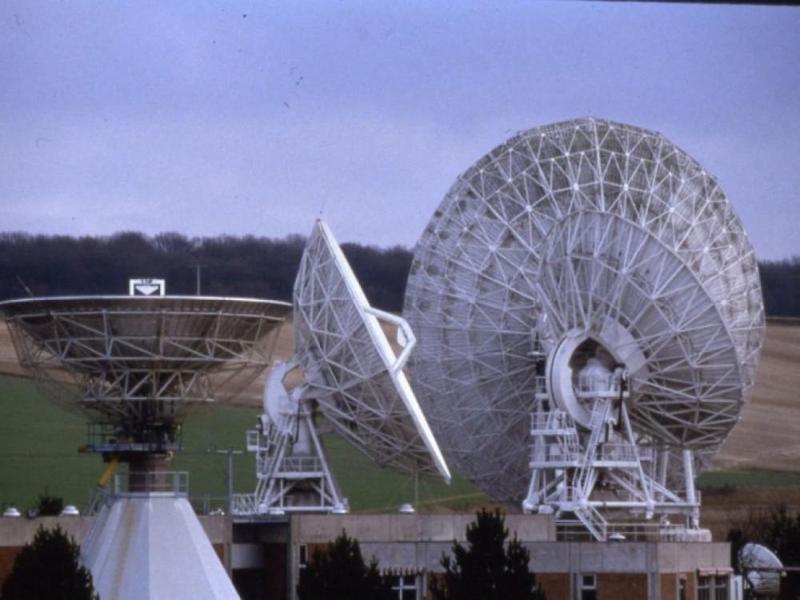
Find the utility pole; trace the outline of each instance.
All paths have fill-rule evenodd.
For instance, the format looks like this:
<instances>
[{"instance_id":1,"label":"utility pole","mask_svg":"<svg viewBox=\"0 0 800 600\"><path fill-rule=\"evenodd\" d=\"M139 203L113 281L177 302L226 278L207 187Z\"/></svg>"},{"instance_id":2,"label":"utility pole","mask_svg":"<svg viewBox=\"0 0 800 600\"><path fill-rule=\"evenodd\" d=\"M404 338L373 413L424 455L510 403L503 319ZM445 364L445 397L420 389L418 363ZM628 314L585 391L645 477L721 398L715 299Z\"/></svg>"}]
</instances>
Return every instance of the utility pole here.
<instances>
[{"instance_id":1,"label":"utility pole","mask_svg":"<svg viewBox=\"0 0 800 600\"><path fill-rule=\"evenodd\" d=\"M196 263L195 267L196 273L196 295L199 296L201 295L201 268L206 266L200 263Z\"/></svg>"},{"instance_id":2,"label":"utility pole","mask_svg":"<svg viewBox=\"0 0 800 600\"><path fill-rule=\"evenodd\" d=\"M243 454L243 450L236 450L232 448L222 449L218 449L214 448L208 451L221 455L226 455L227 457L225 473L226 489L226 514L230 515L233 507L234 483L234 476L233 461L234 455L239 455Z\"/></svg>"}]
</instances>

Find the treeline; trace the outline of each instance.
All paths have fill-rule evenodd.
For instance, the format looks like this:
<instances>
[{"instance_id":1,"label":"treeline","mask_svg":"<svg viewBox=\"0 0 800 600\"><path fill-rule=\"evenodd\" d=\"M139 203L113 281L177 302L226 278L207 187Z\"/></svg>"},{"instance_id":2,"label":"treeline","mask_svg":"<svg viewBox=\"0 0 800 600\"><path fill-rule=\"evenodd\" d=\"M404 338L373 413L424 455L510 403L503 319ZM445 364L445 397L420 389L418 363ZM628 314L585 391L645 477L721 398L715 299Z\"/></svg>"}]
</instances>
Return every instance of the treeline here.
<instances>
[{"instance_id":1,"label":"treeline","mask_svg":"<svg viewBox=\"0 0 800 600\"><path fill-rule=\"evenodd\" d=\"M760 261L760 273L766 311L768 316L795 317L800 317L800 256L795 256L791 258L778 261Z\"/></svg>"},{"instance_id":2,"label":"treeline","mask_svg":"<svg viewBox=\"0 0 800 600\"><path fill-rule=\"evenodd\" d=\"M201 292L206 295L231 295L290 300L293 283L305 243L305 236L294 235L279 239L248 236L241 237L231 236L192 238L176 233L164 233L151 237L136 232L122 232L110 236L92 237L47 236L18 233L0 234L0 298L5 299L29 295L126 294L130 277L166 278L168 294L195 294L198 267L200 272ZM377 307L396 312L401 310L408 271L411 263L411 251L399 246L386 249L347 243L341 246L371 302ZM790 259L761 262L761 275L767 314L771 316L800 317L800 255Z\"/></svg>"},{"instance_id":3,"label":"treeline","mask_svg":"<svg viewBox=\"0 0 800 600\"><path fill-rule=\"evenodd\" d=\"M294 235L282 239L224 236L191 239L176 233L163 233L151 237L135 232L122 232L110 236L94 237L45 236L14 233L0 234L0 298L4 299L35 295L128 294L128 279L138 277L164 278L169 295L194 295L197 288L197 272L199 268L202 294L253 297L291 301L293 284L306 240L304 236ZM383 249L355 244L343 244L342 248L371 302L377 307L396 312L400 311L412 253L401 247Z\"/></svg>"}]
</instances>

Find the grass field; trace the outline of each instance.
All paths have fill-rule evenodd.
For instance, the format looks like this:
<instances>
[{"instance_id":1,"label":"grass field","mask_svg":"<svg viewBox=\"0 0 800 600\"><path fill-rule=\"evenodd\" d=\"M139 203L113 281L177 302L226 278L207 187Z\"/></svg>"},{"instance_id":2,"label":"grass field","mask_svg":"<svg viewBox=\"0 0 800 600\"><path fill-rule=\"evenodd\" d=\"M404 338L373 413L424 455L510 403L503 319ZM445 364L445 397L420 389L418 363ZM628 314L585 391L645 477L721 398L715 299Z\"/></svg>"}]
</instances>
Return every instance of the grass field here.
<instances>
[{"instance_id":1,"label":"grass field","mask_svg":"<svg viewBox=\"0 0 800 600\"><path fill-rule=\"evenodd\" d=\"M800 389L800 327L779 323L769 324L752 403L744 408L742 419L713 463L717 470L702 474L697 485L704 490L704 519L719 522L720 532L733 507L764 507L779 503L800 507L800 410L796 392ZM0 505L12 503L22 508L30 506L45 489L80 507L85 505L103 466L99 456L78 454L77 448L85 443L85 420L41 398L29 379L0 374ZM173 462L173 469L190 471L190 490L197 507L221 505L225 493L226 457L213 451L229 448L243 450L245 431L256 423L262 383L256 382L237 406L220 406L211 412L192 417L184 426L184 449ZM379 469L338 437L327 434L324 438L332 468L354 511L394 510L400 503L414 501L414 483L411 477ZM418 491L422 511L472 509L488 500L473 486L457 477L451 486L421 481ZM246 453L234 456L234 479L236 492L250 492L255 488L254 457ZM0 372L16 374L20 372L4 323L0 323ZM290 327L280 331L275 354L287 357L291 350Z\"/></svg>"},{"instance_id":2,"label":"grass field","mask_svg":"<svg viewBox=\"0 0 800 600\"><path fill-rule=\"evenodd\" d=\"M0 375L0 479L0 505L14 504L20 508L34 504L37 495L45 490L79 506L84 506L103 467L99 456L80 454L76 449L85 442L85 420L44 399L27 378ZM254 408L235 406L220 406L210 412L191 417L184 426L184 449L173 461L173 469L189 471L192 499L198 507L222 505L226 489L226 456L214 452L231 448L242 451L245 431L254 425L258 411ZM412 477L378 468L337 436L330 434L323 436L332 467L354 511L394 510L401 503L414 501L415 485ZM487 500L474 486L457 477L450 486L436 482L419 481L418 492L421 509L430 511L470 509ZM754 470L721 470L704 473L697 482L700 489L800 486L800 473ZM234 456L234 483L237 492L249 492L255 488L254 457L246 452Z\"/></svg>"},{"instance_id":3,"label":"grass field","mask_svg":"<svg viewBox=\"0 0 800 600\"><path fill-rule=\"evenodd\" d=\"M41 397L33 384L24 378L0 374L0 505L12 504L24 508L33 505L38 494L46 490L81 508L85 505L103 466L100 456L81 454L76 450L85 442L86 427L84 418L73 414ZM197 507L221 505L226 491L226 456L215 451L231 448L243 451L245 431L254 426L258 411L254 408L235 406L219 406L212 411L191 417L183 428L183 449L172 462L172 469L189 471L192 500ZM337 436L328 434L323 438L333 470L354 511L392 510L404 502L414 501L414 478L378 468ZM418 488L420 504L427 510L444 510L470 506L484 499L483 495L467 482L457 478L451 485L421 481ZM251 492L255 487L254 456L246 452L234 456L234 486L236 492Z\"/></svg>"},{"instance_id":4,"label":"grass field","mask_svg":"<svg viewBox=\"0 0 800 600\"><path fill-rule=\"evenodd\" d=\"M800 327L797 320L783 320L768 322L765 344L761 354L752 401L743 408L739 422L714 460L714 467L728 471L777 471L800 472L800 400L797 395L800 388ZM21 374L21 370L5 323L0 320L0 373ZM286 324L276 333L275 358L287 359L292 353L292 328ZM260 408L264 375L252 383L237 400L237 405ZM386 330L390 339L394 339L393 331ZM239 448L242 442L230 441ZM187 435L192 435L191 429L187 429Z\"/></svg>"},{"instance_id":5,"label":"grass field","mask_svg":"<svg viewBox=\"0 0 800 600\"><path fill-rule=\"evenodd\" d=\"M102 458L93 454L80 454L77 449L86 442L86 421L82 416L73 414L43 398L28 379L0 375L0 457L0 503L26 507L32 504L38 494L48 488L50 493L63 497L66 502L84 506L103 467ZM255 422L256 410L238 407L221 407L212 412L193 417L184 429L184 451L173 461L173 469L190 471L190 485L194 496L224 496L226 457L208 451L217 448L242 448L245 430ZM247 489L254 486L254 458L245 454L235 458L235 480Z\"/></svg>"}]
</instances>

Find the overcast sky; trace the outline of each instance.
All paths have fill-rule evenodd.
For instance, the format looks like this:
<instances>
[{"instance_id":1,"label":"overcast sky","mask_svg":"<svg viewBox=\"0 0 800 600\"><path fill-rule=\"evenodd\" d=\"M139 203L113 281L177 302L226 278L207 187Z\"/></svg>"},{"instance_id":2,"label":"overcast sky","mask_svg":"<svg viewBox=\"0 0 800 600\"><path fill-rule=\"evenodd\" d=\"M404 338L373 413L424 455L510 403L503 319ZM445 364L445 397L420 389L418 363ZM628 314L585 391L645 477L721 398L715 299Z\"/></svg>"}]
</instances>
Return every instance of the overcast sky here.
<instances>
[{"instance_id":1,"label":"overcast sky","mask_svg":"<svg viewBox=\"0 0 800 600\"><path fill-rule=\"evenodd\" d=\"M321 210L341 241L412 246L457 174L515 131L579 116L605 117L660 131L717 175L762 258L780 258L800 253L800 8L750 6L560 2L553 3L225 2L38 2L2 0L0 14L0 230L72 234L108 234L120 230L177 231L190 235L247 234L274 236L308 232Z\"/></svg>"}]
</instances>

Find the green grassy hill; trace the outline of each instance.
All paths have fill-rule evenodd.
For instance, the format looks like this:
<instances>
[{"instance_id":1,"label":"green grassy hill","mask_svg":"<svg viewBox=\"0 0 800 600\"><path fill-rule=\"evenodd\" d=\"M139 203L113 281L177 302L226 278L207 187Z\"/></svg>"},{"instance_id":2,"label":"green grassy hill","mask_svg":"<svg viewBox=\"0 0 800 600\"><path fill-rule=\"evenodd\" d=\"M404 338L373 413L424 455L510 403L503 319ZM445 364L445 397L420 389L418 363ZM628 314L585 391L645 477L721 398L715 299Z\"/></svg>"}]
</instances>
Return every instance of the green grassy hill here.
<instances>
[{"instance_id":1,"label":"green grassy hill","mask_svg":"<svg viewBox=\"0 0 800 600\"><path fill-rule=\"evenodd\" d=\"M84 507L103 468L100 456L79 453L77 449L85 443L86 423L84 417L72 413L42 397L30 380L21 377L0 376L0 504L26 508L34 504L38 494L45 491L64 498L65 502ZM189 418L183 428L183 450L172 463L172 469L190 471L190 495L197 508L223 505L226 486L226 457L214 451L230 448L243 451L245 431L255 425L258 410L235 406L219 406L212 410ZM414 500L414 483L411 477L375 467L369 460L335 435L325 435L324 440L332 468L353 511L394 510L399 504ZM422 509L454 508L472 506L486 497L459 477L449 486L442 483L419 482L419 498ZM255 486L255 457L247 452L234 456L234 486L236 492L251 492Z\"/></svg>"},{"instance_id":2,"label":"green grassy hill","mask_svg":"<svg viewBox=\"0 0 800 600\"><path fill-rule=\"evenodd\" d=\"M85 507L104 465L98 455L79 453L77 449L85 443L86 420L43 398L30 380L24 378L0 375L0 507L12 504L23 509L35 504L37 495L46 490L81 508ZM184 425L184 450L173 460L172 469L189 471L191 498L198 510L224 506L226 486L226 457L214 451L230 448L243 451L245 431L254 426L258 413L257 409L235 406L219 406L211 411L191 417ZM413 477L375 467L369 460L335 435L324 435L323 439L333 471L353 510L366 512L396 509L402 502L413 502L415 491ZM419 485L420 510L429 511L460 509L470 510L487 500L484 494L457 476L451 485L421 481ZM764 471L712 471L702 475L697 483L702 488L799 486L800 474ZM255 486L255 456L246 452L234 456L234 484L236 492L252 492Z\"/></svg>"}]
</instances>

